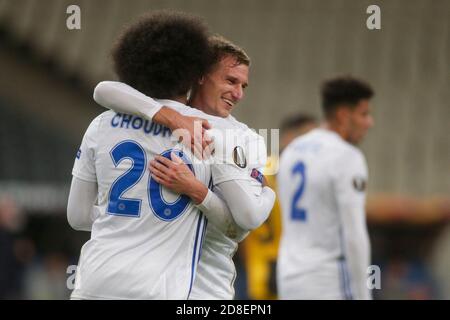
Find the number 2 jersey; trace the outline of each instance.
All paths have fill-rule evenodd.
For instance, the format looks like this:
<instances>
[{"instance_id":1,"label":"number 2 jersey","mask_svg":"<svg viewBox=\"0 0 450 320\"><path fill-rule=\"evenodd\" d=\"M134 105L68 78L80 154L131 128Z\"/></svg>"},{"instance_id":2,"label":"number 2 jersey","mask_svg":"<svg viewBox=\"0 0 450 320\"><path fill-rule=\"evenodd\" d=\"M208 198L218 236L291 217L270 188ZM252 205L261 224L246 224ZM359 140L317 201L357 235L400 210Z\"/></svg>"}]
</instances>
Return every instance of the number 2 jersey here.
<instances>
[{"instance_id":1,"label":"number 2 jersey","mask_svg":"<svg viewBox=\"0 0 450 320\"><path fill-rule=\"evenodd\" d=\"M370 250L365 217L365 190L367 179L367 167L363 154L357 148L343 140L340 136L332 131L318 128L294 140L282 153L280 161L280 168L277 179L282 215L282 234L278 258L277 277L280 299L339 299L350 298L365 299L369 298L369 291L366 285L367 269L369 265Z\"/></svg>"},{"instance_id":2,"label":"number 2 jersey","mask_svg":"<svg viewBox=\"0 0 450 320\"><path fill-rule=\"evenodd\" d=\"M72 299L187 299L193 284L206 226L205 217L192 203L188 197L175 194L157 184L150 176L147 168L149 161L159 154L167 156L176 145L168 128L135 116L108 111L98 116L90 125L85 134L74 164L73 175L80 179L98 183L98 198L94 208L95 218L92 227L91 238L82 248L80 256ZM192 168L197 178L207 186L211 176L209 166L194 161ZM182 113L191 108L173 101L164 100L164 104ZM178 153L188 162L186 153Z\"/></svg>"}]
</instances>

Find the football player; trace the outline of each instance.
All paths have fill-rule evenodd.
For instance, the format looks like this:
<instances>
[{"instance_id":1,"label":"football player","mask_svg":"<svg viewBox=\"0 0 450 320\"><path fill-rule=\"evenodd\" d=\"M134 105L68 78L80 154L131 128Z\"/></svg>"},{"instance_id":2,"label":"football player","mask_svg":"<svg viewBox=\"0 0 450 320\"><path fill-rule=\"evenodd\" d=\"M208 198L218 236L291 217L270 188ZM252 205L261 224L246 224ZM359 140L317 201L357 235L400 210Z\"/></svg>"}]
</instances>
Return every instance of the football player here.
<instances>
[{"instance_id":1,"label":"football player","mask_svg":"<svg viewBox=\"0 0 450 320\"><path fill-rule=\"evenodd\" d=\"M212 68L195 83L192 90L190 105L195 107L188 116L207 119L214 129L222 132L231 129L240 132L242 137L246 137L246 150L256 150L251 154L244 153L244 163L233 163L236 159L231 160L233 148L229 149L224 159L225 165L211 165L214 188L214 193L210 189L200 208L205 204L219 212L225 211L218 206L211 205L208 195L215 193L225 200L234 221L225 221L217 223L208 223L200 261L190 299L232 299L234 295L233 283L236 275L235 267L232 259L239 242L253 229L259 226L266 220L275 200L275 195L269 187L262 187L262 176L259 172L266 162L266 150L264 141L244 124L236 120L230 113L244 96L244 90L247 86L250 60L242 49L220 36L215 36L210 39L214 60ZM95 88L94 98L99 104L119 112L141 115L149 120L159 112L164 112L160 103L125 84L110 81L101 83ZM158 161L152 162L152 174L160 179L160 183L180 193L185 193L192 189L192 185L200 186L192 183L194 177L185 177L189 174L183 164L175 165L159 157ZM162 122L162 124L169 125L170 121ZM172 182L166 178L172 175ZM217 115L223 121L217 121ZM167 115L161 119L169 119ZM219 143L217 138L214 143ZM200 110L208 114L204 115ZM216 149L222 149L215 145Z\"/></svg>"},{"instance_id":2,"label":"football player","mask_svg":"<svg viewBox=\"0 0 450 320\"><path fill-rule=\"evenodd\" d=\"M366 224L365 205L365 191L368 177L366 161L363 154L357 147L373 124L369 101L374 92L366 82L350 77L339 77L325 82L322 88L322 106L326 121L323 126L293 140L282 153L277 181L282 211L282 232L277 269L277 280L280 299L371 299L371 294L366 284L368 267L370 260L370 247Z\"/></svg>"}]
</instances>

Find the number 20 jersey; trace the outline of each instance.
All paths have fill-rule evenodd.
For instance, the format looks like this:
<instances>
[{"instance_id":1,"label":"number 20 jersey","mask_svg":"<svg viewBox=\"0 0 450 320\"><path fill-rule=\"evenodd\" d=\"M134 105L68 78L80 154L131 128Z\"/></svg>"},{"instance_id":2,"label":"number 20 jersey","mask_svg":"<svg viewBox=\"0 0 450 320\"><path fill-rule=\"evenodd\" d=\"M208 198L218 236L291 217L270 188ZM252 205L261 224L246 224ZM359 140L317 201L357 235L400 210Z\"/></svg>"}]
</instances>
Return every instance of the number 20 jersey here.
<instances>
[{"instance_id":1,"label":"number 20 jersey","mask_svg":"<svg viewBox=\"0 0 450 320\"><path fill-rule=\"evenodd\" d=\"M175 145L168 128L135 116L107 111L96 118L90 125L85 134L73 168L73 176L84 180L98 183L98 199L94 206L92 231L90 240L83 246L81 251L72 298L77 299L187 299L193 283L202 243L202 238L206 227L205 218L186 196L180 196L159 185L152 179L147 168L149 162L158 154L169 155L171 150ZM192 168L197 178L207 185L210 179L209 167L196 161ZM190 108L173 101L164 100L164 104L182 113Z\"/></svg>"}]
</instances>

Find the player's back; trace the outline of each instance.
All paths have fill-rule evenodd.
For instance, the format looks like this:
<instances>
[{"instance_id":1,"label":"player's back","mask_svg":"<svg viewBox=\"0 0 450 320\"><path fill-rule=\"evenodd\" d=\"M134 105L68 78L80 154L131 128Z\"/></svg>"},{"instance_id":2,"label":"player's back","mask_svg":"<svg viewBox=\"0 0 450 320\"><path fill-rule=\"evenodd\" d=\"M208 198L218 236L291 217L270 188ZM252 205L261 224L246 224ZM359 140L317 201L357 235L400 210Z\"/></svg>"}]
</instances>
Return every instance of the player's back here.
<instances>
[{"instance_id":1,"label":"player's back","mask_svg":"<svg viewBox=\"0 0 450 320\"><path fill-rule=\"evenodd\" d=\"M309 133L297 138L286 148L281 157L280 164L280 169L277 180L282 214L282 237L280 247L278 266L278 280L285 283L294 279L300 279L307 274L310 280L315 278L310 276L316 274L318 280L324 282L328 281L327 276L333 277L338 271L340 261L343 255L341 233L341 222L337 202L335 184L340 166L352 164L344 161L359 151L343 140L334 132L322 129L315 129Z\"/></svg>"},{"instance_id":2,"label":"player's back","mask_svg":"<svg viewBox=\"0 0 450 320\"><path fill-rule=\"evenodd\" d=\"M98 202L94 209L96 215L92 228L91 238L83 247L81 252L75 287L72 297L77 298L186 299L191 288L199 255L205 220L203 216L193 205L188 197L175 194L162 187L152 179L147 169L148 162L159 154L169 155L175 145L169 129L135 116L108 111L102 114L92 122L85 136L79 156L74 169L74 175L84 179L83 172L87 172L83 157L91 158L94 165L95 174L98 185ZM196 161L192 166L197 178L206 184L210 177L209 169ZM163 102L182 113L189 107L169 101ZM186 152L181 156L185 158L191 156Z\"/></svg>"}]
</instances>

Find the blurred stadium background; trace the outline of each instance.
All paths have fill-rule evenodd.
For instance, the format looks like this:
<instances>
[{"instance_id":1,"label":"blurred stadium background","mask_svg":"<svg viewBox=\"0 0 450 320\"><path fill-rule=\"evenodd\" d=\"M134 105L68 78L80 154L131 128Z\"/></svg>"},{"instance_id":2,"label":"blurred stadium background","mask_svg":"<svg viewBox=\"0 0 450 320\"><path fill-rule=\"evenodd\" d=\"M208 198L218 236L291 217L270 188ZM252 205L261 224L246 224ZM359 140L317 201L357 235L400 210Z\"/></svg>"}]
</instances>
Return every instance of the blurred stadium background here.
<instances>
[{"instance_id":1,"label":"blurred stadium background","mask_svg":"<svg viewBox=\"0 0 450 320\"><path fill-rule=\"evenodd\" d=\"M255 128L278 128L282 119L299 112L320 116L318 86L323 79L343 72L367 79L376 90L373 111L376 125L370 132L362 147L367 157L370 173L368 200L368 218L372 247L373 263L381 266L382 288L374 293L377 299L450 299L450 0L389 1L371 0L286 0L270 1L248 0L87 0L83 1L49 0L0 0L0 298L39 299L66 299L70 293L66 286L68 265L76 264L81 246L90 234L72 230L66 222L66 204L74 156L87 125L101 110L90 97L98 80L113 79L109 49L122 26L147 10L170 8L202 15L214 30L244 47L252 59L250 86L244 101L236 111L237 118ZM246 270L252 272L252 266L243 267L245 254L236 255L238 265L237 298L256 298L248 290ZM381 30L368 30L366 9L371 3L381 6ZM66 8L73 3L81 7L81 30L68 30Z\"/></svg>"}]
</instances>

